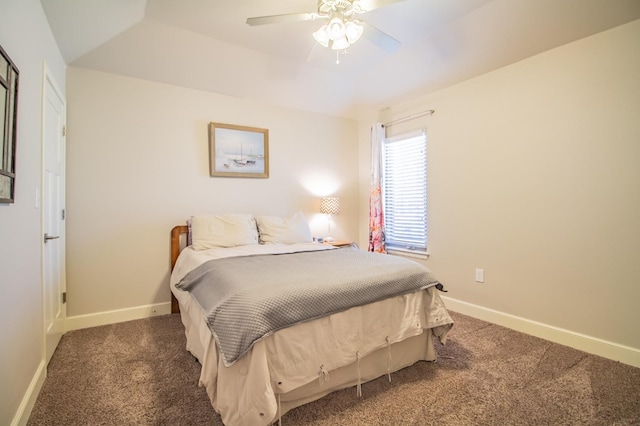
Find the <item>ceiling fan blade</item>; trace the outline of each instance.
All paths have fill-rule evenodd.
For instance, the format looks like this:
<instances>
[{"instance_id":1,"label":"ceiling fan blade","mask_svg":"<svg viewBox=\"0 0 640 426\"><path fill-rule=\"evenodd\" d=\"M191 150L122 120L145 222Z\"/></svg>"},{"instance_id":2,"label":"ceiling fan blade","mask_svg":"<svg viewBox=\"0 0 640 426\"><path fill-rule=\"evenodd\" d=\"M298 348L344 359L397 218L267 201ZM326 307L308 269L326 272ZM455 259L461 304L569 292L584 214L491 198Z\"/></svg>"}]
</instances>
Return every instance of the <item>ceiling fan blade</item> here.
<instances>
[{"instance_id":1,"label":"ceiling fan blade","mask_svg":"<svg viewBox=\"0 0 640 426\"><path fill-rule=\"evenodd\" d=\"M405 0L360 0L360 7L363 11L367 12L376 9L396 3L398 3Z\"/></svg>"},{"instance_id":2,"label":"ceiling fan blade","mask_svg":"<svg viewBox=\"0 0 640 426\"><path fill-rule=\"evenodd\" d=\"M390 53L393 53L399 49L401 42L372 25L362 21L364 28L363 36L365 37L382 49Z\"/></svg>"},{"instance_id":3,"label":"ceiling fan blade","mask_svg":"<svg viewBox=\"0 0 640 426\"><path fill-rule=\"evenodd\" d=\"M278 23L294 22L303 21L313 20L318 18L318 13L297 13L293 14L287 14L267 16L247 18L246 23L251 26L264 25Z\"/></svg>"}]
</instances>

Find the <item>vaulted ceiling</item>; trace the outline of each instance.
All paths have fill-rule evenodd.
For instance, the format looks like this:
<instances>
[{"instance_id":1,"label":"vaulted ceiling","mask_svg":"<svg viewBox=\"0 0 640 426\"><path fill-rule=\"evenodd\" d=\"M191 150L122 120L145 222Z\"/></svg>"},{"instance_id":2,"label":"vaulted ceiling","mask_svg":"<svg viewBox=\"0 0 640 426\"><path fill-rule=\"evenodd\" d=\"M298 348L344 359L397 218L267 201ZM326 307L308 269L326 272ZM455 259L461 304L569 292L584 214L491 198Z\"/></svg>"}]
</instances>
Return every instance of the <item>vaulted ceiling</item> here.
<instances>
[{"instance_id":1,"label":"vaulted ceiling","mask_svg":"<svg viewBox=\"0 0 640 426\"><path fill-rule=\"evenodd\" d=\"M271 104L354 118L364 113L426 94L559 46L640 18L640 0L401 0L363 14L358 17L402 43L396 51L386 51L365 37L349 48L336 65L336 52L318 45L310 35L323 24L318 21L291 22L250 27L245 21L249 17L317 11L317 0L40 0L65 60L69 65L262 101Z\"/></svg>"}]
</instances>

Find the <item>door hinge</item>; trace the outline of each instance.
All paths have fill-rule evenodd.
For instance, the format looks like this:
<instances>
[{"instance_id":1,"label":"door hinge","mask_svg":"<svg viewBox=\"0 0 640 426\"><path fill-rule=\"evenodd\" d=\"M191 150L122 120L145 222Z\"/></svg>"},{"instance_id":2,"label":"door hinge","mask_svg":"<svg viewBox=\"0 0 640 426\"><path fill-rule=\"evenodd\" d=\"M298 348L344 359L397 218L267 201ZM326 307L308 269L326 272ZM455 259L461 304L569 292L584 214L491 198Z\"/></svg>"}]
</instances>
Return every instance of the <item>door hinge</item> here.
<instances>
[{"instance_id":1,"label":"door hinge","mask_svg":"<svg viewBox=\"0 0 640 426\"><path fill-rule=\"evenodd\" d=\"M62 294L62 303L65 304L67 300L67 294L68 293L64 292Z\"/></svg>"},{"instance_id":2,"label":"door hinge","mask_svg":"<svg viewBox=\"0 0 640 426\"><path fill-rule=\"evenodd\" d=\"M64 220L66 219L66 209L62 209L61 215L61 219Z\"/></svg>"},{"instance_id":3,"label":"door hinge","mask_svg":"<svg viewBox=\"0 0 640 426\"><path fill-rule=\"evenodd\" d=\"M66 136L67 132L67 128L68 127L64 126L62 128L62 136Z\"/></svg>"}]
</instances>

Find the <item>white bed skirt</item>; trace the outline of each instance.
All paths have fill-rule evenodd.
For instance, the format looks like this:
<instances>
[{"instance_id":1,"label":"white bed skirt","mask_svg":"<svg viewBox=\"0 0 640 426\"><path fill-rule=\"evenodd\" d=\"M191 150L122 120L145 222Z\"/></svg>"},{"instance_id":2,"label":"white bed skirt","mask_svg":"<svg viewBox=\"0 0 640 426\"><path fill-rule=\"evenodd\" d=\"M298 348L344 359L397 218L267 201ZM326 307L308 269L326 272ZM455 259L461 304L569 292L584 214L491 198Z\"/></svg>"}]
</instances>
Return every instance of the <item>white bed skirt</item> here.
<instances>
[{"instance_id":1,"label":"white bed skirt","mask_svg":"<svg viewBox=\"0 0 640 426\"><path fill-rule=\"evenodd\" d=\"M231 367L225 367L219 356L215 341L205 321L202 309L188 293L171 287L178 301L187 340L187 349L202 363L200 385L204 386L215 410L220 414L225 425L269 425L289 410L320 398L334 391L366 382L411 365L420 360L433 361L436 357L433 341L434 335L444 342L448 331L453 323L436 289L430 289L384 300L283 329L257 342L248 353ZM328 340L342 340L336 347L345 347L344 341L358 349L341 353L333 347L330 357L324 343Z\"/></svg>"},{"instance_id":2,"label":"white bed skirt","mask_svg":"<svg viewBox=\"0 0 640 426\"><path fill-rule=\"evenodd\" d=\"M425 332L417 336L411 337L403 341L391 344L389 350L386 348L379 349L364 357L360 361L360 378L362 384L412 365L421 360L434 361L436 356L433 346L432 332ZM281 403L281 413L283 414L292 409L323 397L336 390L357 386L358 382L358 367L356 362L329 372L329 381L321 386L319 379L280 395ZM388 363L390 349L391 362Z\"/></svg>"}]
</instances>

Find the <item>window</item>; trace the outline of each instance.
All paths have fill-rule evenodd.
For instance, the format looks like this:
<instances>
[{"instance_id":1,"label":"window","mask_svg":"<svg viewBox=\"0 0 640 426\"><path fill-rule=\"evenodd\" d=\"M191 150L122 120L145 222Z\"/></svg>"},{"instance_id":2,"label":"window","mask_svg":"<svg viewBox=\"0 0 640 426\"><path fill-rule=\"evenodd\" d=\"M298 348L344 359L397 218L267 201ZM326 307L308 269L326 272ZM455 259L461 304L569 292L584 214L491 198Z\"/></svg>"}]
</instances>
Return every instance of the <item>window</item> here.
<instances>
[{"instance_id":1,"label":"window","mask_svg":"<svg viewBox=\"0 0 640 426\"><path fill-rule=\"evenodd\" d=\"M0 46L0 203L13 203L15 195L15 156L17 115L18 77L18 70L4 51Z\"/></svg>"},{"instance_id":2,"label":"window","mask_svg":"<svg viewBox=\"0 0 640 426\"><path fill-rule=\"evenodd\" d=\"M427 212L426 135L424 131L419 131L405 134L384 140L382 147L382 192L385 230L386 249L412 252L418 254L427 254Z\"/></svg>"}]
</instances>

